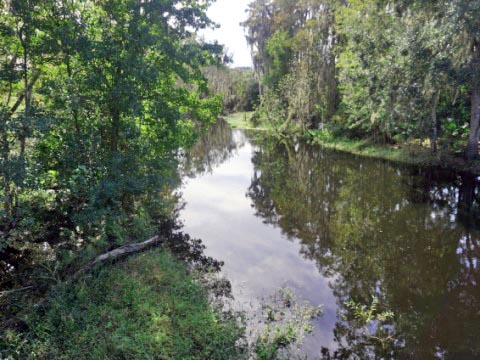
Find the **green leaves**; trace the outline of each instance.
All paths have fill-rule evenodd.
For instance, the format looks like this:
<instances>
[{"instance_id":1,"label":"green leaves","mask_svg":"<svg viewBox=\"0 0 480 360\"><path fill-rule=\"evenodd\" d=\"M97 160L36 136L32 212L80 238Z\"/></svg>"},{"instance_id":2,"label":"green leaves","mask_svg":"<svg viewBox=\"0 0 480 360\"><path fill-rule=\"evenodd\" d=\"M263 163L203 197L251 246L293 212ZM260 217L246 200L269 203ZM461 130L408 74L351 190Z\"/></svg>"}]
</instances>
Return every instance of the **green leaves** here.
<instances>
[{"instance_id":1,"label":"green leaves","mask_svg":"<svg viewBox=\"0 0 480 360\"><path fill-rule=\"evenodd\" d=\"M180 150L193 145L199 131L211 124L221 109L221 98L209 94L201 68L218 62L222 49L218 44L199 44L194 37L196 30L212 25L205 12L211 1L191 0L163 0L141 1L134 0L70 1L11 0L0 14L0 107L0 196L3 203L0 207L1 244L13 244L13 250L25 255L37 243L47 243L53 257L60 259L67 252L89 248L98 251L110 246L130 240L141 226L149 231L162 220L158 215L166 216L171 209L170 191L178 184L177 168ZM14 255L28 263L30 258ZM50 200L36 202L42 196ZM134 214L143 214L137 220Z\"/></svg>"},{"instance_id":2,"label":"green leaves","mask_svg":"<svg viewBox=\"0 0 480 360\"><path fill-rule=\"evenodd\" d=\"M261 82L262 104L270 105L273 101L264 98L274 93L278 101L278 113L285 112L278 128L310 130L326 127L353 138L372 139L379 143L411 142L430 143L434 152L438 146L457 150L460 142L464 146L465 139L461 133L444 131L442 124L449 118L457 118L461 127L470 120L465 112L471 102L468 95L480 87L479 22L475 14L480 8L480 1L448 0L438 2L405 0L393 2L378 0L361 1L357 0L341 1L309 0L295 2L284 0L256 0L249 6L249 19L244 24L247 29L256 73ZM471 128L470 149L476 150L479 132L477 114ZM273 113L270 109L260 106L260 112Z\"/></svg>"},{"instance_id":3,"label":"green leaves","mask_svg":"<svg viewBox=\"0 0 480 360\"><path fill-rule=\"evenodd\" d=\"M318 127L331 116L336 105L337 89L335 78L335 64L333 45L336 40L333 36L333 10L329 1L316 0L296 1L268 1L258 0L251 4L249 10L249 18L244 24L248 31L247 39L251 45L253 60L257 76L260 80L261 103L269 106L271 102L267 97L274 93L278 96L279 112L285 111L284 119L278 119L286 123L282 128L300 128L304 130ZM270 113L273 111L261 105L260 112Z\"/></svg>"}]
</instances>

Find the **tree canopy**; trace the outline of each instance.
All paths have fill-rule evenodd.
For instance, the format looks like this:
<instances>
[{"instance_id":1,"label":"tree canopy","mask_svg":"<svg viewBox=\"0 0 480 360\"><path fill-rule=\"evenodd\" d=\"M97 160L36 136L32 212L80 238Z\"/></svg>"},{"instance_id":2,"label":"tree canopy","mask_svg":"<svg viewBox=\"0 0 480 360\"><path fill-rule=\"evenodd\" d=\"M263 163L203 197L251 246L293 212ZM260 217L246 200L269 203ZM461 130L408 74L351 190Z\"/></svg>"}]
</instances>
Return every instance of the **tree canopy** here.
<instances>
[{"instance_id":1,"label":"tree canopy","mask_svg":"<svg viewBox=\"0 0 480 360\"><path fill-rule=\"evenodd\" d=\"M212 123L221 108L221 99L210 94L201 70L222 60L222 47L217 44L205 44L196 40L196 31L213 25L205 13L211 1L193 0L104 0L100 1L82 0L39 1L35 0L0 1L0 129L0 266L1 282L9 282L12 267L18 270L35 259L53 259L67 265L77 258L73 255L80 250L97 252L152 232L162 219L168 218L173 202L167 190L177 182L177 165L183 149L192 145L201 129Z\"/></svg>"},{"instance_id":2,"label":"tree canopy","mask_svg":"<svg viewBox=\"0 0 480 360\"><path fill-rule=\"evenodd\" d=\"M351 137L370 138L378 142L428 141L435 152L439 144L455 152L462 144L467 159L477 158L480 129L480 96L479 87L480 77L479 24L478 15L480 8L479 1L453 0L438 1L332 0L312 0L296 1L274 0L256 0L249 5L249 17L245 23L256 72L260 80L262 97L260 111L277 116L283 114L284 129L296 125L306 129L322 129L326 126L337 132ZM273 106L282 110L272 113L272 97L276 97Z\"/></svg>"}]
</instances>

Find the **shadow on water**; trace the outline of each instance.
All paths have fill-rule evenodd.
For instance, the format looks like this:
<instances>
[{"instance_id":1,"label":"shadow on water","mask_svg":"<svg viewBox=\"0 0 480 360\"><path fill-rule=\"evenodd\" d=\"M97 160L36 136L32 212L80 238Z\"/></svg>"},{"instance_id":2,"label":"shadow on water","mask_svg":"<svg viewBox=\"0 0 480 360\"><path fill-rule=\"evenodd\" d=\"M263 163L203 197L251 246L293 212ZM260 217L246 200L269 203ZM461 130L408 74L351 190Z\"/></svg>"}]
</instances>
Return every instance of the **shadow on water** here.
<instances>
[{"instance_id":1,"label":"shadow on water","mask_svg":"<svg viewBox=\"0 0 480 360\"><path fill-rule=\"evenodd\" d=\"M328 282L312 283L310 287L328 286L336 304L324 316L332 318L331 335L335 345L314 343L316 349L307 351L309 356L327 359L366 358L423 359L435 358L456 359L480 358L480 202L479 179L472 174L452 172L435 168L423 169L329 151L300 142L256 140L239 131L233 131L221 122L201 139L186 162L186 175L201 178L194 184L186 184L186 231L203 238L210 252L225 259L229 277L235 287L241 284L252 290L245 292L252 296L263 296L256 272L263 271L263 283L278 279L278 263L287 269L283 278L306 281L322 278ZM348 302L368 306L374 298L379 300L374 313L393 312L393 317L384 321L374 318L367 324L361 321ZM312 263L316 269L316 278L298 270L307 263ZM295 246L297 259L292 259L292 245L282 244L273 229ZM327 289L303 289L309 297L325 294ZM219 191L212 198L207 191ZM224 198L226 193L231 197L230 203ZM249 205L243 202L245 191ZM262 256L269 259L260 264ZM215 223L215 231L208 228Z\"/></svg>"},{"instance_id":2,"label":"shadow on water","mask_svg":"<svg viewBox=\"0 0 480 360\"><path fill-rule=\"evenodd\" d=\"M480 197L477 178L470 174L459 174L437 169L420 169L328 151L301 143L279 143L275 141L263 141L253 155L254 172L248 192L258 216L266 223L279 227L286 237L299 240L301 256L316 262L319 272L332 279L330 285L337 300L339 319L333 332L339 349L323 349L323 358L368 357L418 359L438 358L467 359L480 357L480 250L479 215ZM352 300L359 304L370 304L374 297L379 299L379 309L394 311L393 322L385 325L392 336L385 342L378 334L382 329L378 326L367 330L359 325L346 302Z\"/></svg>"}]
</instances>

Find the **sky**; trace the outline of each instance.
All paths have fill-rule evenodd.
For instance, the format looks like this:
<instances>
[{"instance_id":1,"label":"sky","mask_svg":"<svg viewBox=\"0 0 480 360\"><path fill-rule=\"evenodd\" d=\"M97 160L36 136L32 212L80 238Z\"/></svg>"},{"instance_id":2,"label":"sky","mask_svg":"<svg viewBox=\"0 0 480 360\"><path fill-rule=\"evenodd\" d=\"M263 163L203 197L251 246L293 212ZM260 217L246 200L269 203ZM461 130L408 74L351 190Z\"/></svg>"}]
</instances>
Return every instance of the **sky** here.
<instances>
[{"instance_id":1,"label":"sky","mask_svg":"<svg viewBox=\"0 0 480 360\"><path fill-rule=\"evenodd\" d=\"M200 33L207 41L217 40L221 44L225 45L228 50L228 54L233 54L233 63L229 66L236 67L241 67L252 66L250 51L247 44L244 31L240 23L246 19L247 15L246 11L248 4L253 0L217 0L208 10L209 17L215 22L220 25L220 28L213 30L207 30Z\"/></svg>"}]
</instances>

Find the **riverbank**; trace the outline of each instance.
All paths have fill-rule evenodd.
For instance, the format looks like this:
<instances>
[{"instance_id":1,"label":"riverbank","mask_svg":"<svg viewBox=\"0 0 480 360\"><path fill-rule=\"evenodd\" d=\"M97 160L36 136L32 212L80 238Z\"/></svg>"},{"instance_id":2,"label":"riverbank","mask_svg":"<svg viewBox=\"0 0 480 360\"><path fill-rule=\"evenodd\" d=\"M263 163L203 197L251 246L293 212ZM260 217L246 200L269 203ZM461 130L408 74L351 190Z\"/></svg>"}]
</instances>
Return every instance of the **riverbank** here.
<instances>
[{"instance_id":1,"label":"riverbank","mask_svg":"<svg viewBox=\"0 0 480 360\"><path fill-rule=\"evenodd\" d=\"M319 131L309 133L307 137L310 143L321 146L327 149L349 153L354 155L391 161L406 164L420 166L429 166L440 167L450 169L457 171L465 171L480 175L480 160L468 162L461 156L448 151L440 150L434 154L430 148L416 144L388 145L375 144L366 140L356 140L345 138L334 137L331 133ZM240 113L229 115L225 118L231 127L239 129L260 131L273 132L268 126L262 125L256 127L249 119L252 113Z\"/></svg>"},{"instance_id":2,"label":"riverbank","mask_svg":"<svg viewBox=\"0 0 480 360\"><path fill-rule=\"evenodd\" d=\"M242 112L238 113L229 114L224 118L233 129L240 129L254 131L272 131L271 127L264 124L254 124L252 120L252 115L253 117L254 112Z\"/></svg>"},{"instance_id":3,"label":"riverbank","mask_svg":"<svg viewBox=\"0 0 480 360\"><path fill-rule=\"evenodd\" d=\"M165 250L153 250L106 267L92 274L85 276L75 283L60 284L49 292L49 300L44 307L33 307L22 311L22 329L11 329L0 335L0 358L91 359L136 358L231 358L238 354L237 342L242 336L242 329L234 318L227 318L209 302L207 291L200 285L202 274L188 271L187 266Z\"/></svg>"},{"instance_id":4,"label":"riverbank","mask_svg":"<svg viewBox=\"0 0 480 360\"><path fill-rule=\"evenodd\" d=\"M480 174L480 161L468 162L461 156L445 151L440 150L435 153L429 148L414 144L396 145L384 145L374 144L364 140L354 140L342 138L333 138L327 139L317 136L312 136L310 141L325 148L349 153L354 155L385 160L412 165L421 166L430 166L451 169L457 171L464 171L476 174Z\"/></svg>"}]
</instances>

